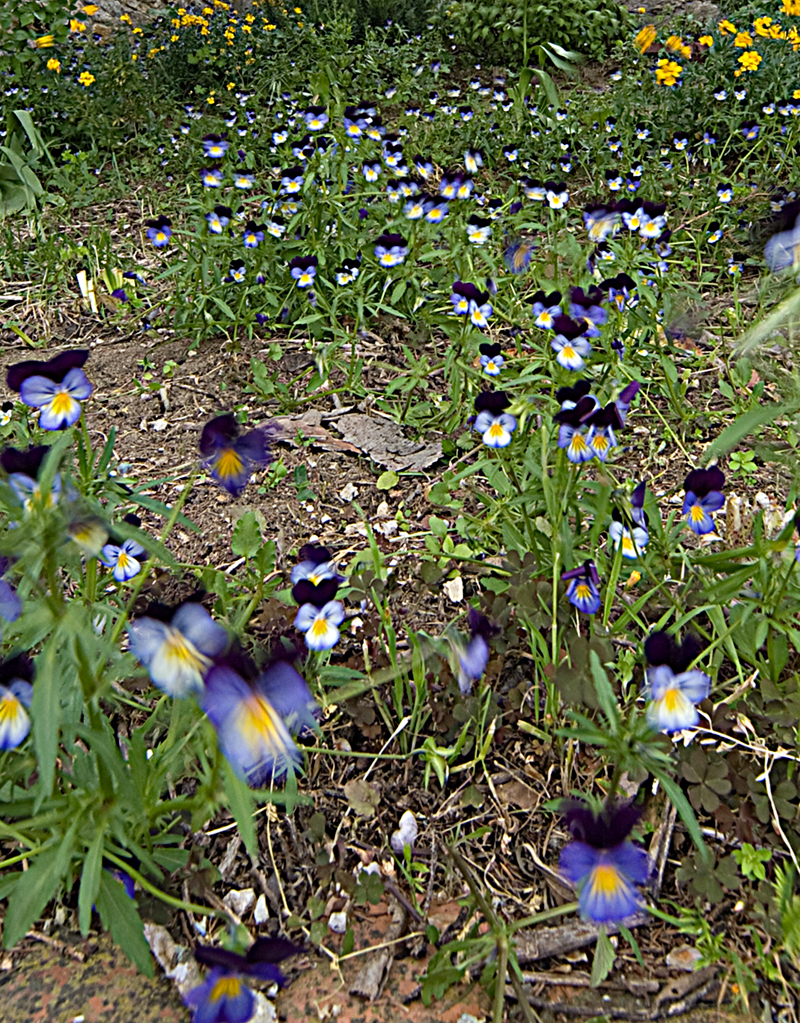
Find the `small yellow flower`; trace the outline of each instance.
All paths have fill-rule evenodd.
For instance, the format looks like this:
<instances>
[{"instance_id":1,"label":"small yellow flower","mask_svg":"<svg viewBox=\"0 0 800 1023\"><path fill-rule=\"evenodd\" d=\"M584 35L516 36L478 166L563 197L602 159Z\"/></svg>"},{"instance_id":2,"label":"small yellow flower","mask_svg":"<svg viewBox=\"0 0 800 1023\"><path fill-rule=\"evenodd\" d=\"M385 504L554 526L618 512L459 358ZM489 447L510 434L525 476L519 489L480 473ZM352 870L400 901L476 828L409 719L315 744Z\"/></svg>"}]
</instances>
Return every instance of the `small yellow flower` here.
<instances>
[{"instance_id":1,"label":"small yellow flower","mask_svg":"<svg viewBox=\"0 0 800 1023\"><path fill-rule=\"evenodd\" d=\"M89 4L81 8L82 12L88 16L92 16L98 12L99 8L96 4Z\"/></svg>"},{"instance_id":2,"label":"small yellow flower","mask_svg":"<svg viewBox=\"0 0 800 1023\"><path fill-rule=\"evenodd\" d=\"M664 44L668 50L675 51L680 50L684 45L681 37L673 34L667 38Z\"/></svg>"},{"instance_id":3,"label":"small yellow flower","mask_svg":"<svg viewBox=\"0 0 800 1023\"><path fill-rule=\"evenodd\" d=\"M70 19L70 32L81 32L86 30L86 24L81 22L76 19Z\"/></svg>"},{"instance_id":4,"label":"small yellow flower","mask_svg":"<svg viewBox=\"0 0 800 1023\"><path fill-rule=\"evenodd\" d=\"M763 58L757 51L752 50L741 54L737 61L742 65L742 69L748 71L756 71Z\"/></svg>"},{"instance_id":5,"label":"small yellow flower","mask_svg":"<svg viewBox=\"0 0 800 1023\"><path fill-rule=\"evenodd\" d=\"M772 24L772 20L769 16L764 16L754 20L754 29L756 34L763 37L769 37L769 28Z\"/></svg>"},{"instance_id":6,"label":"small yellow flower","mask_svg":"<svg viewBox=\"0 0 800 1023\"><path fill-rule=\"evenodd\" d=\"M54 35L48 34L37 38L34 43L36 48L48 48L54 46Z\"/></svg>"},{"instance_id":7,"label":"small yellow flower","mask_svg":"<svg viewBox=\"0 0 800 1023\"><path fill-rule=\"evenodd\" d=\"M140 27L137 27L133 28L133 34L143 34L143 29Z\"/></svg>"},{"instance_id":8,"label":"small yellow flower","mask_svg":"<svg viewBox=\"0 0 800 1023\"><path fill-rule=\"evenodd\" d=\"M655 42L657 35L657 31L654 25L651 24L643 27L637 34L634 41L638 49L643 53Z\"/></svg>"},{"instance_id":9,"label":"small yellow flower","mask_svg":"<svg viewBox=\"0 0 800 1023\"><path fill-rule=\"evenodd\" d=\"M796 89L793 91L792 98L795 99L800 99L800 89Z\"/></svg>"},{"instance_id":10,"label":"small yellow flower","mask_svg":"<svg viewBox=\"0 0 800 1023\"><path fill-rule=\"evenodd\" d=\"M245 17L245 21L249 24L253 24L255 20L255 16L251 14L247 14Z\"/></svg>"},{"instance_id":11,"label":"small yellow flower","mask_svg":"<svg viewBox=\"0 0 800 1023\"><path fill-rule=\"evenodd\" d=\"M714 42L713 36L709 35L704 35L698 38L699 44L708 47L712 47Z\"/></svg>"},{"instance_id":12,"label":"small yellow flower","mask_svg":"<svg viewBox=\"0 0 800 1023\"><path fill-rule=\"evenodd\" d=\"M215 103L215 98L213 94L208 96L206 102L210 105L214 105Z\"/></svg>"},{"instance_id":13,"label":"small yellow flower","mask_svg":"<svg viewBox=\"0 0 800 1023\"><path fill-rule=\"evenodd\" d=\"M747 32L739 32L734 39L734 45L736 48L747 49L753 45L753 37Z\"/></svg>"},{"instance_id":14,"label":"small yellow flower","mask_svg":"<svg viewBox=\"0 0 800 1023\"><path fill-rule=\"evenodd\" d=\"M725 35L730 34L738 32L736 28L729 20L725 19L719 23L718 28L721 34Z\"/></svg>"},{"instance_id":15,"label":"small yellow flower","mask_svg":"<svg viewBox=\"0 0 800 1023\"><path fill-rule=\"evenodd\" d=\"M661 58L655 71L656 83L668 86L674 86L678 81L683 70L682 66L673 61Z\"/></svg>"},{"instance_id":16,"label":"small yellow flower","mask_svg":"<svg viewBox=\"0 0 800 1023\"><path fill-rule=\"evenodd\" d=\"M55 71L59 74L61 69L61 64L59 60L55 58L50 58L47 62L46 66L48 70Z\"/></svg>"},{"instance_id":17,"label":"small yellow flower","mask_svg":"<svg viewBox=\"0 0 800 1023\"><path fill-rule=\"evenodd\" d=\"M136 54L132 54L131 56L131 60L134 61L138 60L138 55Z\"/></svg>"},{"instance_id":18,"label":"small yellow flower","mask_svg":"<svg viewBox=\"0 0 800 1023\"><path fill-rule=\"evenodd\" d=\"M234 82L230 82L226 84L226 88L229 92L235 88L235 84Z\"/></svg>"},{"instance_id":19,"label":"small yellow flower","mask_svg":"<svg viewBox=\"0 0 800 1023\"><path fill-rule=\"evenodd\" d=\"M776 23L771 25L769 31L769 37L773 39L786 39L787 37L786 33L781 28L780 24Z\"/></svg>"},{"instance_id":20,"label":"small yellow flower","mask_svg":"<svg viewBox=\"0 0 800 1023\"><path fill-rule=\"evenodd\" d=\"M628 589L636 585L641 579L641 573L636 570L631 572L629 577L625 583L625 588Z\"/></svg>"},{"instance_id":21,"label":"small yellow flower","mask_svg":"<svg viewBox=\"0 0 800 1023\"><path fill-rule=\"evenodd\" d=\"M264 30L267 32L272 31L276 29L276 25L274 24L269 24L269 23L264 26Z\"/></svg>"},{"instance_id":22,"label":"small yellow flower","mask_svg":"<svg viewBox=\"0 0 800 1023\"><path fill-rule=\"evenodd\" d=\"M169 40L174 43L175 42L179 41L180 36L176 35L172 35Z\"/></svg>"},{"instance_id":23,"label":"small yellow flower","mask_svg":"<svg viewBox=\"0 0 800 1023\"><path fill-rule=\"evenodd\" d=\"M302 14L302 10L298 7L295 7L294 9L294 13L298 14Z\"/></svg>"},{"instance_id":24,"label":"small yellow flower","mask_svg":"<svg viewBox=\"0 0 800 1023\"><path fill-rule=\"evenodd\" d=\"M126 13L120 16L120 21L129 24L131 24L131 16Z\"/></svg>"},{"instance_id":25,"label":"small yellow flower","mask_svg":"<svg viewBox=\"0 0 800 1023\"><path fill-rule=\"evenodd\" d=\"M87 71L83 71L78 77L78 82L84 86L88 88L96 80L94 75Z\"/></svg>"}]
</instances>

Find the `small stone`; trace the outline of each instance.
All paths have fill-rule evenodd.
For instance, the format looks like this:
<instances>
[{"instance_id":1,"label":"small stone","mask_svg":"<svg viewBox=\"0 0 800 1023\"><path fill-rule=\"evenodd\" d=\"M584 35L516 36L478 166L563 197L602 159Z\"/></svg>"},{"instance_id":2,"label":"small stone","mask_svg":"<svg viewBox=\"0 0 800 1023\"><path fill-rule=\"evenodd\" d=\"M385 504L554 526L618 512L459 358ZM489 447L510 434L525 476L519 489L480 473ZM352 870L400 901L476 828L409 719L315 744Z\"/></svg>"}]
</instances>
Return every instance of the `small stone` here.
<instances>
[{"instance_id":1,"label":"small stone","mask_svg":"<svg viewBox=\"0 0 800 1023\"><path fill-rule=\"evenodd\" d=\"M672 950L667 956L666 959L667 966L671 969L679 970L690 973L694 972L695 964L702 958L702 954L694 947L686 944Z\"/></svg>"},{"instance_id":2,"label":"small stone","mask_svg":"<svg viewBox=\"0 0 800 1023\"><path fill-rule=\"evenodd\" d=\"M391 513L389 505L386 501L382 501L378 506L376 512L376 517L381 518L388 518Z\"/></svg>"},{"instance_id":3,"label":"small stone","mask_svg":"<svg viewBox=\"0 0 800 1023\"><path fill-rule=\"evenodd\" d=\"M393 833L390 840L391 847L397 855L402 855L405 845L413 846L418 834L418 827L415 815L412 811L406 810L400 818L398 830Z\"/></svg>"},{"instance_id":4,"label":"small stone","mask_svg":"<svg viewBox=\"0 0 800 1023\"><path fill-rule=\"evenodd\" d=\"M352 482L348 482L342 490L338 494L339 498L345 503L351 503L358 495L358 489L354 486Z\"/></svg>"},{"instance_id":5,"label":"small stone","mask_svg":"<svg viewBox=\"0 0 800 1023\"><path fill-rule=\"evenodd\" d=\"M341 934L345 933L347 926L347 913L344 911L331 913L328 922L329 930L334 933Z\"/></svg>"},{"instance_id":6,"label":"small stone","mask_svg":"<svg viewBox=\"0 0 800 1023\"><path fill-rule=\"evenodd\" d=\"M151 427L155 432L162 432L167 429L169 425L168 421L164 418L160 418L152 422Z\"/></svg>"},{"instance_id":7,"label":"small stone","mask_svg":"<svg viewBox=\"0 0 800 1023\"><path fill-rule=\"evenodd\" d=\"M461 602L464 596L463 581L459 575L454 578L443 583L443 588L447 596L452 602L457 603Z\"/></svg>"},{"instance_id":8,"label":"small stone","mask_svg":"<svg viewBox=\"0 0 800 1023\"><path fill-rule=\"evenodd\" d=\"M232 890L223 897L223 903L234 912L237 916L242 917L253 905L255 901L255 892L253 888L248 888L241 890Z\"/></svg>"},{"instance_id":9,"label":"small stone","mask_svg":"<svg viewBox=\"0 0 800 1023\"><path fill-rule=\"evenodd\" d=\"M262 892L259 896L256 902L253 913L253 919L256 925L262 925L269 917L269 913L265 896Z\"/></svg>"}]
</instances>

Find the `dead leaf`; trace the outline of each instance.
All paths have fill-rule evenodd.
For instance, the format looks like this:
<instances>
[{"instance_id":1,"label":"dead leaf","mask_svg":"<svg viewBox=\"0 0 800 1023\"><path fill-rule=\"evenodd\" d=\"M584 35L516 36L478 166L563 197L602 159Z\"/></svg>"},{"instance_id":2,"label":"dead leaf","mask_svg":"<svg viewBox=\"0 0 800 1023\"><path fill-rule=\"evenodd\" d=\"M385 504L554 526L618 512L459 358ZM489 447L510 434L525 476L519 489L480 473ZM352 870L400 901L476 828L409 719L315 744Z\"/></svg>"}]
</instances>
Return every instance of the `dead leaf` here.
<instances>
[{"instance_id":1,"label":"dead leaf","mask_svg":"<svg viewBox=\"0 0 800 1023\"><path fill-rule=\"evenodd\" d=\"M344 784L344 791L350 806L360 817L369 818L375 815L375 811L380 801L380 791L362 779L354 779Z\"/></svg>"},{"instance_id":2,"label":"dead leaf","mask_svg":"<svg viewBox=\"0 0 800 1023\"><path fill-rule=\"evenodd\" d=\"M392 421L357 413L351 413L338 418L335 425L346 441L370 456L378 464L396 471L425 469L442 457L442 446L438 440L427 444L411 441L405 437L400 426Z\"/></svg>"},{"instance_id":3,"label":"dead leaf","mask_svg":"<svg viewBox=\"0 0 800 1023\"><path fill-rule=\"evenodd\" d=\"M512 780L504 784L497 786L496 790L501 803L518 807L524 810L533 810L539 804L535 791L518 780Z\"/></svg>"}]
</instances>

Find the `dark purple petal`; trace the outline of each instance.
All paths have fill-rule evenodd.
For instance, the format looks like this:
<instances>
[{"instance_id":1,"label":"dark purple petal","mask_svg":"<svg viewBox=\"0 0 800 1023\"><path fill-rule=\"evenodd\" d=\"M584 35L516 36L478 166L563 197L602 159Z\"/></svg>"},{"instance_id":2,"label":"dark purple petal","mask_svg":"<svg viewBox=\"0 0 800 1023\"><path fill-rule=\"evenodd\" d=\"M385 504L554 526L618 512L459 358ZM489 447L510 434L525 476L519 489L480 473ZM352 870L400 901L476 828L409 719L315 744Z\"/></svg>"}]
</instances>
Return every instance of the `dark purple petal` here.
<instances>
[{"instance_id":1,"label":"dark purple petal","mask_svg":"<svg viewBox=\"0 0 800 1023\"><path fill-rule=\"evenodd\" d=\"M35 446L22 451L11 447L4 449L0 455L0 464L7 473L21 473L27 475L33 479L36 479L45 458L50 449L48 446Z\"/></svg>"},{"instance_id":2,"label":"dark purple petal","mask_svg":"<svg viewBox=\"0 0 800 1023\"><path fill-rule=\"evenodd\" d=\"M42 376L56 383L61 383L66 375L71 369L83 367L90 354L90 350L72 350L60 354L47 361L30 360L15 364L9 367L7 373L7 383L10 389L18 392L23 382L31 376Z\"/></svg>"},{"instance_id":3,"label":"dark purple petal","mask_svg":"<svg viewBox=\"0 0 800 1023\"><path fill-rule=\"evenodd\" d=\"M488 411L495 415L499 415L511 405L511 401L505 391L497 391L487 390L482 392L476 397L474 405L477 412Z\"/></svg>"},{"instance_id":4,"label":"dark purple petal","mask_svg":"<svg viewBox=\"0 0 800 1023\"><path fill-rule=\"evenodd\" d=\"M335 598L339 583L336 578L322 580L317 586L308 580L301 580L292 589L292 598L299 606L308 603L320 608Z\"/></svg>"},{"instance_id":5,"label":"dark purple petal","mask_svg":"<svg viewBox=\"0 0 800 1023\"><path fill-rule=\"evenodd\" d=\"M303 947L295 944L287 939L279 937L275 938L262 937L257 939L247 952L246 957L249 963L277 963L293 955L299 954L305 951Z\"/></svg>"},{"instance_id":6,"label":"dark purple petal","mask_svg":"<svg viewBox=\"0 0 800 1023\"><path fill-rule=\"evenodd\" d=\"M573 838L595 848L606 849L614 847L625 840L641 814L641 807L634 805L631 801L618 804L609 808L605 808L597 817L587 804L579 800L565 800L561 807L565 822Z\"/></svg>"},{"instance_id":7,"label":"dark purple petal","mask_svg":"<svg viewBox=\"0 0 800 1023\"><path fill-rule=\"evenodd\" d=\"M328 548L319 545L311 544L306 544L299 550L298 562L309 561L316 565L324 564L330 561L332 556Z\"/></svg>"},{"instance_id":8,"label":"dark purple petal","mask_svg":"<svg viewBox=\"0 0 800 1023\"><path fill-rule=\"evenodd\" d=\"M8 686L11 681L15 679L20 679L32 683L34 680L34 665L32 659L26 654L21 654L11 658L0 662L0 685Z\"/></svg>"},{"instance_id":9,"label":"dark purple petal","mask_svg":"<svg viewBox=\"0 0 800 1023\"><path fill-rule=\"evenodd\" d=\"M230 447L239 435L240 428L233 414L225 413L212 419L204 425L200 440L200 453L205 457L209 457L221 448Z\"/></svg>"},{"instance_id":10,"label":"dark purple petal","mask_svg":"<svg viewBox=\"0 0 800 1023\"><path fill-rule=\"evenodd\" d=\"M663 665L671 666L677 655L677 644L671 635L663 631L658 631L650 634L645 641L644 646L645 655L649 664L654 666Z\"/></svg>"}]
</instances>

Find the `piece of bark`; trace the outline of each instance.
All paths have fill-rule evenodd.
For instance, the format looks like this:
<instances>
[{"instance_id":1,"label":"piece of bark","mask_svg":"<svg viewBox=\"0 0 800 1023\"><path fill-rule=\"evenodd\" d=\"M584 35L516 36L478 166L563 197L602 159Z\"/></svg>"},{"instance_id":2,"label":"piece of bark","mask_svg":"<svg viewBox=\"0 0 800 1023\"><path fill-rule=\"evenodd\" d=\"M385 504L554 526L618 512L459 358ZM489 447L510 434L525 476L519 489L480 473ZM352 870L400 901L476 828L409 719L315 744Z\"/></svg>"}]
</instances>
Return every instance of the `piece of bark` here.
<instances>
[{"instance_id":1,"label":"piece of bark","mask_svg":"<svg viewBox=\"0 0 800 1023\"><path fill-rule=\"evenodd\" d=\"M350 989L350 994L373 1002L379 997L388 978L394 956L393 947L389 946L367 955L367 961L356 977ZM392 921L385 934L385 941L390 942L402 936L406 927L407 917L406 911L400 904L393 900Z\"/></svg>"}]
</instances>

